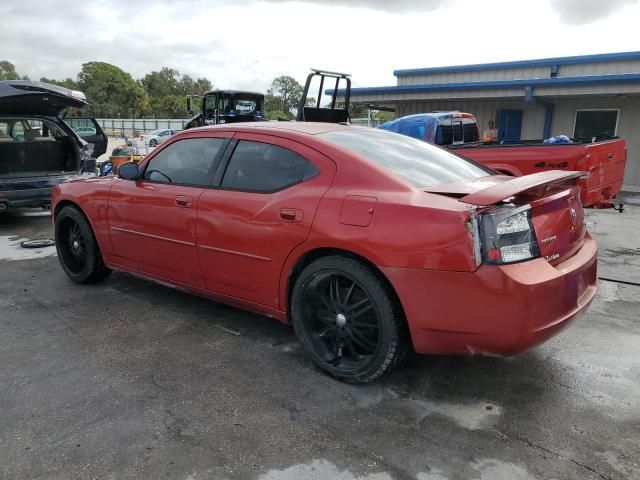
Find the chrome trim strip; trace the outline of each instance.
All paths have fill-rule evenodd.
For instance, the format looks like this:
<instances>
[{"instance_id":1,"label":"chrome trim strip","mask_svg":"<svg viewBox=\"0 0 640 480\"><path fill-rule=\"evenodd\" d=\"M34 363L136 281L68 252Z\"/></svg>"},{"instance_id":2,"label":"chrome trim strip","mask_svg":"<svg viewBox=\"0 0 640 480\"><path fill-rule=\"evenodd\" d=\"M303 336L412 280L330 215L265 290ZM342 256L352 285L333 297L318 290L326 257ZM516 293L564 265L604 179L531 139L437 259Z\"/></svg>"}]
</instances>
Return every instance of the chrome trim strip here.
<instances>
[{"instance_id":1,"label":"chrome trim strip","mask_svg":"<svg viewBox=\"0 0 640 480\"><path fill-rule=\"evenodd\" d=\"M201 244L199 247L205 249L235 255L251 258L256 260L265 261L267 262L272 260L271 258L259 256L243 252L228 250Z\"/></svg>"},{"instance_id":2,"label":"chrome trim strip","mask_svg":"<svg viewBox=\"0 0 640 480\"><path fill-rule=\"evenodd\" d=\"M178 240L160 236L135 231L117 227L111 227L111 229L121 232L156 239L188 246L196 246L195 243Z\"/></svg>"}]
</instances>

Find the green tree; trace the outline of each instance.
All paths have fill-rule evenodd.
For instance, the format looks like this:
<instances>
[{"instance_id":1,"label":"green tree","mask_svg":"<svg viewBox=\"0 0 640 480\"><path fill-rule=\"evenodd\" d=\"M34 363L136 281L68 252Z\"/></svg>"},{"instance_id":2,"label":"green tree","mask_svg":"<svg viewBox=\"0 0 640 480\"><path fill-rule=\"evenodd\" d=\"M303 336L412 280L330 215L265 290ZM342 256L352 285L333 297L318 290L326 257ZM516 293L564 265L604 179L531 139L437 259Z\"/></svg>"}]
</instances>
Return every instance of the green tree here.
<instances>
[{"instance_id":1,"label":"green tree","mask_svg":"<svg viewBox=\"0 0 640 480\"><path fill-rule=\"evenodd\" d=\"M11 62L4 60L0 62L0 80L20 80L18 79L28 80L28 76L21 76L16 72L15 67Z\"/></svg>"},{"instance_id":2,"label":"green tree","mask_svg":"<svg viewBox=\"0 0 640 480\"><path fill-rule=\"evenodd\" d=\"M90 110L93 115L111 117L115 116L124 117L139 117L147 101L147 94L140 84L133 79L131 75L125 72L116 66L102 62L89 62L82 65L82 69L78 76L78 86L86 95L91 105Z\"/></svg>"},{"instance_id":3,"label":"green tree","mask_svg":"<svg viewBox=\"0 0 640 480\"><path fill-rule=\"evenodd\" d=\"M186 97L182 96L174 95L169 95L161 98L161 104L162 110L166 116L171 118L178 116L183 116L186 110Z\"/></svg>"},{"instance_id":4,"label":"green tree","mask_svg":"<svg viewBox=\"0 0 640 480\"><path fill-rule=\"evenodd\" d=\"M150 97L158 98L176 94L178 87L180 73L176 70L164 66L160 71L153 71L145 76L140 82Z\"/></svg>"},{"instance_id":5,"label":"green tree","mask_svg":"<svg viewBox=\"0 0 640 480\"><path fill-rule=\"evenodd\" d=\"M186 95L201 95L212 89L211 82L205 78L199 78L195 80L188 75L181 75L179 71L164 66L160 71L154 71L146 75L139 81L149 97L149 101L147 107L144 111L144 115L152 115L156 117L166 117L183 116L186 112ZM192 106L198 104L198 102L192 102Z\"/></svg>"},{"instance_id":6,"label":"green tree","mask_svg":"<svg viewBox=\"0 0 640 480\"><path fill-rule=\"evenodd\" d=\"M281 76L274 79L270 87L267 91L266 98L267 112L274 111L280 111L285 113L288 118L293 118L296 111L303 92L303 86L290 76Z\"/></svg>"},{"instance_id":7,"label":"green tree","mask_svg":"<svg viewBox=\"0 0 640 480\"><path fill-rule=\"evenodd\" d=\"M208 91L212 90L212 84L208 79L204 78L199 78L195 81L188 75L183 75L179 81L178 80L176 91L173 93L176 94L185 96L188 95L202 95Z\"/></svg>"},{"instance_id":8,"label":"green tree","mask_svg":"<svg viewBox=\"0 0 640 480\"><path fill-rule=\"evenodd\" d=\"M67 78L63 80L59 80L51 79L44 77L40 78L40 82L56 85L73 90L78 90L78 82L70 78Z\"/></svg>"}]
</instances>

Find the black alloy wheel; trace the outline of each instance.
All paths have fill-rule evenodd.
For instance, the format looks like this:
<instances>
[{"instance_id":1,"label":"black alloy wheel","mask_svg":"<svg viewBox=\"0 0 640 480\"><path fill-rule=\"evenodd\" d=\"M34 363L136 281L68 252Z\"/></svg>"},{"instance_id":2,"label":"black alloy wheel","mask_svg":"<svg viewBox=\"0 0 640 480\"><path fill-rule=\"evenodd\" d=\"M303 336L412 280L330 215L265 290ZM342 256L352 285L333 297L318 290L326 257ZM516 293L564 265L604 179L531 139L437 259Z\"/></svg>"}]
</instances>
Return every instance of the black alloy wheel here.
<instances>
[{"instance_id":1,"label":"black alloy wheel","mask_svg":"<svg viewBox=\"0 0 640 480\"><path fill-rule=\"evenodd\" d=\"M335 377L350 383L368 383L392 368L404 357L407 349L406 330L404 319L395 299L376 271L369 266L352 258L336 256L320 258L304 269L297 280L292 297L292 323L304 348L318 366Z\"/></svg>"},{"instance_id":2,"label":"black alloy wheel","mask_svg":"<svg viewBox=\"0 0 640 480\"><path fill-rule=\"evenodd\" d=\"M55 221L55 241L59 260L66 274L76 283L95 283L103 280L112 272L104 264L96 241L90 225L84 215L76 208L72 206L65 206L57 215Z\"/></svg>"}]
</instances>

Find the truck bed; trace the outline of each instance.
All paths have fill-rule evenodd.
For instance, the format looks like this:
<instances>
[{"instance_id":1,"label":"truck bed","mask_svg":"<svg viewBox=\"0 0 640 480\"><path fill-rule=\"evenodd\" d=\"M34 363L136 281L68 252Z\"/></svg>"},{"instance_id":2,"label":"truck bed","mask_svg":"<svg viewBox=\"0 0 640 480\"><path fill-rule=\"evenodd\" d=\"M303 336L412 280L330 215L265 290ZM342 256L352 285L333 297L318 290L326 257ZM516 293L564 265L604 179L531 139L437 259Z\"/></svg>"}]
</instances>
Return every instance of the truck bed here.
<instances>
[{"instance_id":1,"label":"truck bed","mask_svg":"<svg viewBox=\"0 0 640 480\"><path fill-rule=\"evenodd\" d=\"M622 187L626 161L626 144L624 140L616 138L588 143L546 144L539 140L503 143L490 142L447 146L451 151L508 175L519 176L550 170L584 171L589 177L579 181L583 206L601 208L609 206Z\"/></svg>"}]
</instances>

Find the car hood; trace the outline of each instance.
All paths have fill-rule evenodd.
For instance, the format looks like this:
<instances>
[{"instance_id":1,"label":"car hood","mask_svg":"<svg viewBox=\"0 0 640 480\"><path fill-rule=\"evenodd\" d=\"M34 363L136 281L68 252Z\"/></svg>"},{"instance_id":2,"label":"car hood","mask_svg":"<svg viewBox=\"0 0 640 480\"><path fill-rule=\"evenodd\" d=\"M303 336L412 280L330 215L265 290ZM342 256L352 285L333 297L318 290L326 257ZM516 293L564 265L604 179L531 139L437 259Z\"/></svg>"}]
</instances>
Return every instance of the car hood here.
<instances>
[{"instance_id":1,"label":"car hood","mask_svg":"<svg viewBox=\"0 0 640 480\"><path fill-rule=\"evenodd\" d=\"M491 175L467 181L433 186L423 189L428 192L458 197L460 202L481 206L494 205L517 195L526 195L531 198L541 198L549 194L550 190L557 190L575 184L577 180L585 176L585 172L550 170L520 177L514 177L502 175Z\"/></svg>"},{"instance_id":2,"label":"car hood","mask_svg":"<svg viewBox=\"0 0 640 480\"><path fill-rule=\"evenodd\" d=\"M68 107L80 108L87 105L85 94L81 92L41 82L21 80L0 81L0 113L7 114L16 114L53 116L58 115L62 110Z\"/></svg>"}]
</instances>

